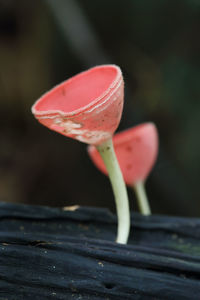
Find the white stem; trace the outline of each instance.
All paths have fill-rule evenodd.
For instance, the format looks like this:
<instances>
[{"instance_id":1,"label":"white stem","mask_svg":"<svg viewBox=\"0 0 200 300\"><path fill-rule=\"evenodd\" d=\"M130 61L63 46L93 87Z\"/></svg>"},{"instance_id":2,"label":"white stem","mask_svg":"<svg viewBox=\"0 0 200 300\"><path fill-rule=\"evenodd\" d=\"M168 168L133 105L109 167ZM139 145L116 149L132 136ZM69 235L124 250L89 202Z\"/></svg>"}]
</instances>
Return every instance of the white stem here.
<instances>
[{"instance_id":1,"label":"white stem","mask_svg":"<svg viewBox=\"0 0 200 300\"><path fill-rule=\"evenodd\" d=\"M138 202L139 209L142 214L145 215L151 215L151 211L150 207L146 193L143 181L140 181L133 185L134 190L135 190Z\"/></svg>"},{"instance_id":2,"label":"white stem","mask_svg":"<svg viewBox=\"0 0 200 300\"><path fill-rule=\"evenodd\" d=\"M130 228L130 215L128 197L126 187L115 153L113 147L112 138L102 144L97 146L97 150L98 150L104 162L108 172L112 187L115 198L117 214L118 218L118 225L117 236L116 243L126 244L128 239Z\"/></svg>"}]
</instances>

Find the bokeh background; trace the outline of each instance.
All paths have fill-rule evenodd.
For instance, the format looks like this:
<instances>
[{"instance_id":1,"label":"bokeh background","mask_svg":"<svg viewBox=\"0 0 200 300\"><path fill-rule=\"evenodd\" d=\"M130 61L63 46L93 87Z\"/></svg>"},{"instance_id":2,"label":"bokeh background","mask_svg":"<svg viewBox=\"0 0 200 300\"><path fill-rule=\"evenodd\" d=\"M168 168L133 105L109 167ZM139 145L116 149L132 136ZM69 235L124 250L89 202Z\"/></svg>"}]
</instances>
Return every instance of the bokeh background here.
<instances>
[{"instance_id":1,"label":"bokeh background","mask_svg":"<svg viewBox=\"0 0 200 300\"><path fill-rule=\"evenodd\" d=\"M200 118L200 0L103 0L99 1L79 0L0 0L0 199L4 201L55 206L63 206L75 204L114 208L113 194L108 179L93 166L87 155L86 145L64 137L40 125L32 115L30 109L35 100L55 85L77 73L95 65L107 63L118 64L122 69L125 80L125 103L122 121L118 131L146 121L154 121L159 129L160 141L159 157L153 171L149 177L146 185L153 212L158 213L185 216L200 216L200 194L199 190L200 168L200 129L198 125ZM130 201L132 209L137 210L134 194L129 190Z\"/></svg>"}]
</instances>

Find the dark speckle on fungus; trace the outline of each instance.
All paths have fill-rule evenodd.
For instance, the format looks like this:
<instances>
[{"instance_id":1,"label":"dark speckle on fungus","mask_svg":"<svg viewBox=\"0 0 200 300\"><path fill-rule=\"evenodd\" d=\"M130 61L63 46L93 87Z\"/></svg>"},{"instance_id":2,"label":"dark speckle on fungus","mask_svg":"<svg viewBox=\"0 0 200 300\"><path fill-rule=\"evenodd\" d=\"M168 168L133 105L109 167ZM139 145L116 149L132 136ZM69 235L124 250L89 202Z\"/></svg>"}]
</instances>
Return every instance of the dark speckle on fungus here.
<instances>
[{"instance_id":1,"label":"dark speckle on fungus","mask_svg":"<svg viewBox=\"0 0 200 300\"><path fill-rule=\"evenodd\" d=\"M132 147L130 145L126 147L126 151L129 152L133 151L132 150Z\"/></svg>"},{"instance_id":2,"label":"dark speckle on fungus","mask_svg":"<svg viewBox=\"0 0 200 300\"><path fill-rule=\"evenodd\" d=\"M132 164L127 164L127 166L126 166L129 171L132 167Z\"/></svg>"},{"instance_id":3,"label":"dark speckle on fungus","mask_svg":"<svg viewBox=\"0 0 200 300\"><path fill-rule=\"evenodd\" d=\"M136 138L135 136L135 141L138 142L142 141L141 140L141 139L138 135Z\"/></svg>"}]
</instances>

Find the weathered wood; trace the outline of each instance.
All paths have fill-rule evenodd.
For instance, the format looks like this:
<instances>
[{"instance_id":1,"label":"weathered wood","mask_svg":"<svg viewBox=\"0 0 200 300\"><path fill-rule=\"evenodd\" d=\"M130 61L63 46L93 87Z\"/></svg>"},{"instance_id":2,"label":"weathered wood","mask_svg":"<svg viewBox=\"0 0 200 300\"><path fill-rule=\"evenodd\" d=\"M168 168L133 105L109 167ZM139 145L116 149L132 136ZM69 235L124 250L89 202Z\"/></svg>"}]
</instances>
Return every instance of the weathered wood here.
<instances>
[{"instance_id":1,"label":"weathered wood","mask_svg":"<svg viewBox=\"0 0 200 300\"><path fill-rule=\"evenodd\" d=\"M116 227L116 217L105 209L89 208L82 207L74 211L67 211L51 208L0 203L0 299L16 300L43 299L125 299L200 299L200 220L196 219L156 216L145 217L138 214L132 214L132 229L128 245L119 245L114 242Z\"/></svg>"}]
</instances>

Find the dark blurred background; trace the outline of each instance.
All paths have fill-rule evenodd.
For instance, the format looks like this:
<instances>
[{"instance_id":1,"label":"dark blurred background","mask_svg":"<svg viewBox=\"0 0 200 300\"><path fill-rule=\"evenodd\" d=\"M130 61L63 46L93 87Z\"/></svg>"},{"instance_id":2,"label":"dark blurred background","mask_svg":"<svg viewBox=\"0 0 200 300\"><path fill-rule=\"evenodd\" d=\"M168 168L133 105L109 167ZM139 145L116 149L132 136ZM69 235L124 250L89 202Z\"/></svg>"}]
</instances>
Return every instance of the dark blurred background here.
<instances>
[{"instance_id":1,"label":"dark blurred background","mask_svg":"<svg viewBox=\"0 0 200 300\"><path fill-rule=\"evenodd\" d=\"M31 113L30 109L35 100L55 85L77 73L95 65L107 63L118 64L122 69L125 81L125 103L122 121L118 131L145 121L154 121L158 127L160 138L160 152L155 168L149 177L146 185L153 212L157 213L190 216L200 216L200 194L199 190L200 152L199 134L200 106L200 0L103 0L99 1L79 0L0 0L0 179L0 199L4 201L55 206L63 206L76 204L114 208L113 194L108 179L93 166L86 153L86 145L52 132L38 123ZM129 190L132 209L137 210L133 193Z\"/></svg>"}]
</instances>

